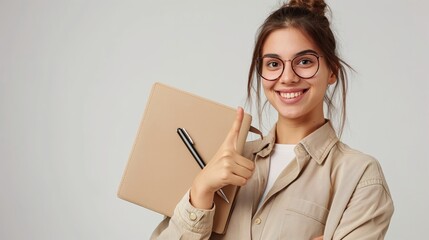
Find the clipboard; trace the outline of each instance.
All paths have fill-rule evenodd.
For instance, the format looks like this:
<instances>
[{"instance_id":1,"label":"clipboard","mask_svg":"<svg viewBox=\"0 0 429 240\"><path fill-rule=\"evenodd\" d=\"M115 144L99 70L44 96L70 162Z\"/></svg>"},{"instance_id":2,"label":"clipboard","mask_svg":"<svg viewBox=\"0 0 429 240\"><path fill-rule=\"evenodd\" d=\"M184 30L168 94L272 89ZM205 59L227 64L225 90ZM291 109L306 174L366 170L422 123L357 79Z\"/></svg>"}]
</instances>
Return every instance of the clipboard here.
<instances>
[{"instance_id":1,"label":"clipboard","mask_svg":"<svg viewBox=\"0 0 429 240\"><path fill-rule=\"evenodd\" d=\"M236 117L236 109L160 83L155 83L152 88L139 129L118 190L118 197L122 199L162 214L171 217L177 204L192 185L192 181L201 169L176 132L178 128L185 128L194 141L194 146L206 163L212 158L226 137ZM216 207L213 226L213 232L221 234L225 232L233 205L238 187L230 185L222 188L230 203L225 202L222 198L215 194L214 200ZM251 124L251 116L245 112L238 139L237 152L242 152Z\"/></svg>"}]
</instances>

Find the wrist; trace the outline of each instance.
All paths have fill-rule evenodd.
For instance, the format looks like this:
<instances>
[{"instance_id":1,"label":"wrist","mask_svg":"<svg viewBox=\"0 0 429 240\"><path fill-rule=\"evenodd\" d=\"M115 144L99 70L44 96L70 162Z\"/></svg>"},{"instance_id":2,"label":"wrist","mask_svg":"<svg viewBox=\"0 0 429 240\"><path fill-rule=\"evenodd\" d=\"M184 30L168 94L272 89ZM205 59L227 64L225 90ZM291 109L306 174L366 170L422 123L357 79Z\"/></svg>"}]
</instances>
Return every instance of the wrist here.
<instances>
[{"instance_id":1,"label":"wrist","mask_svg":"<svg viewBox=\"0 0 429 240\"><path fill-rule=\"evenodd\" d=\"M214 193L213 191L201 189L196 186L192 185L189 196L191 205L199 209L205 209L207 210L212 208L213 206Z\"/></svg>"}]
</instances>

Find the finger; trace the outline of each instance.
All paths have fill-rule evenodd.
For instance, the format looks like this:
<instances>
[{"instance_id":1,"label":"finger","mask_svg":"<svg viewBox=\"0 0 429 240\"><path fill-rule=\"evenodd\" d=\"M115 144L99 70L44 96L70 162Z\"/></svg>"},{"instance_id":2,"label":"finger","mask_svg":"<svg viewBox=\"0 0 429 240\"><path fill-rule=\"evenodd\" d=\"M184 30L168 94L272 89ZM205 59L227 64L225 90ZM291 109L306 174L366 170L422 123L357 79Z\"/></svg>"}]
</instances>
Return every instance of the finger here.
<instances>
[{"instance_id":1,"label":"finger","mask_svg":"<svg viewBox=\"0 0 429 240\"><path fill-rule=\"evenodd\" d=\"M226 141L228 144L232 144L234 148L235 149L236 149L236 145L237 143L238 137L242 123L244 114L244 110L240 107L237 108L236 117L230 130L227 136Z\"/></svg>"},{"instance_id":2,"label":"finger","mask_svg":"<svg viewBox=\"0 0 429 240\"><path fill-rule=\"evenodd\" d=\"M243 186L244 185L247 183L247 179L241 176L232 174L228 179L227 185Z\"/></svg>"},{"instance_id":3,"label":"finger","mask_svg":"<svg viewBox=\"0 0 429 240\"><path fill-rule=\"evenodd\" d=\"M248 179L252 176L253 172L253 171L241 166L237 165L232 169L232 173L238 176L242 177L246 179Z\"/></svg>"},{"instance_id":4,"label":"finger","mask_svg":"<svg viewBox=\"0 0 429 240\"><path fill-rule=\"evenodd\" d=\"M238 156L234 158L234 160L236 163L236 164L249 170L249 171L253 171L255 168L255 163L252 161L246 158L241 156L242 155L238 155Z\"/></svg>"}]
</instances>

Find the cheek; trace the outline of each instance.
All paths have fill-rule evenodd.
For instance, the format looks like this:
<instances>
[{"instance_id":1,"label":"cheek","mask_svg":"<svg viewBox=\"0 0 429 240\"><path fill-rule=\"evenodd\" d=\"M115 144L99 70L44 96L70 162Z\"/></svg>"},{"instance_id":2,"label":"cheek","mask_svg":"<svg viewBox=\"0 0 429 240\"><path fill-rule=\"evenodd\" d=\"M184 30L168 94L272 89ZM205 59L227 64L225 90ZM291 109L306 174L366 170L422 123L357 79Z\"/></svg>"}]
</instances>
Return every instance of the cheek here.
<instances>
[{"instance_id":1,"label":"cheek","mask_svg":"<svg viewBox=\"0 0 429 240\"><path fill-rule=\"evenodd\" d=\"M262 82L261 83L264 90L264 91L268 91L273 88L276 82L277 81L272 81L262 80Z\"/></svg>"},{"instance_id":2,"label":"cheek","mask_svg":"<svg viewBox=\"0 0 429 240\"><path fill-rule=\"evenodd\" d=\"M272 91L274 89L275 81L269 81L263 80L261 84L262 84L263 89L265 96L269 99L271 99Z\"/></svg>"},{"instance_id":3,"label":"cheek","mask_svg":"<svg viewBox=\"0 0 429 240\"><path fill-rule=\"evenodd\" d=\"M318 78L317 76L318 82L314 84L316 84L320 86L324 86L326 87L334 81L334 83L336 79L334 73L333 75L332 71L327 68L322 66L319 70L319 74L317 74Z\"/></svg>"},{"instance_id":4,"label":"cheek","mask_svg":"<svg viewBox=\"0 0 429 240\"><path fill-rule=\"evenodd\" d=\"M324 89L326 90L331 80L329 72L323 71L314 79L309 80L310 84L318 88L319 89Z\"/></svg>"},{"instance_id":5,"label":"cheek","mask_svg":"<svg viewBox=\"0 0 429 240\"><path fill-rule=\"evenodd\" d=\"M316 78L318 79L314 79L308 80L308 83L312 86L312 90L311 92L312 94L315 98L323 100L324 97L328 88L328 79L326 78Z\"/></svg>"}]
</instances>

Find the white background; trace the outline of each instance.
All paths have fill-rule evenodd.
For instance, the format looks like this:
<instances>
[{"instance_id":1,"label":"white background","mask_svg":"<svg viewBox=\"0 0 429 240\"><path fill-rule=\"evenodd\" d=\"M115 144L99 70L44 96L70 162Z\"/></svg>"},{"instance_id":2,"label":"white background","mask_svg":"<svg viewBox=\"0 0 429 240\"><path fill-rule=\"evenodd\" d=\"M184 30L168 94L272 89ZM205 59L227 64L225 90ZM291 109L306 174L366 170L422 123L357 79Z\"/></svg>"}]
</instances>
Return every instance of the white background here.
<instances>
[{"instance_id":1,"label":"white background","mask_svg":"<svg viewBox=\"0 0 429 240\"><path fill-rule=\"evenodd\" d=\"M152 82L159 81L234 107L244 104L247 74L256 31L268 13L280 6L278 1L221 0L217 1L172 1L52 0L27 1L23 0L0 0L0 239L147 239L162 217L155 213L117 198L116 193L145 105ZM429 53L428 2L413 0L344 1L334 0L328 2L333 10L333 28L339 40L341 56L358 71L351 78L348 107L348 123L343 138L346 143L379 159L390 187L396 208L387 239L423 239L427 232L429 165L427 155L429 139L429 93L428 63Z\"/></svg>"}]
</instances>

